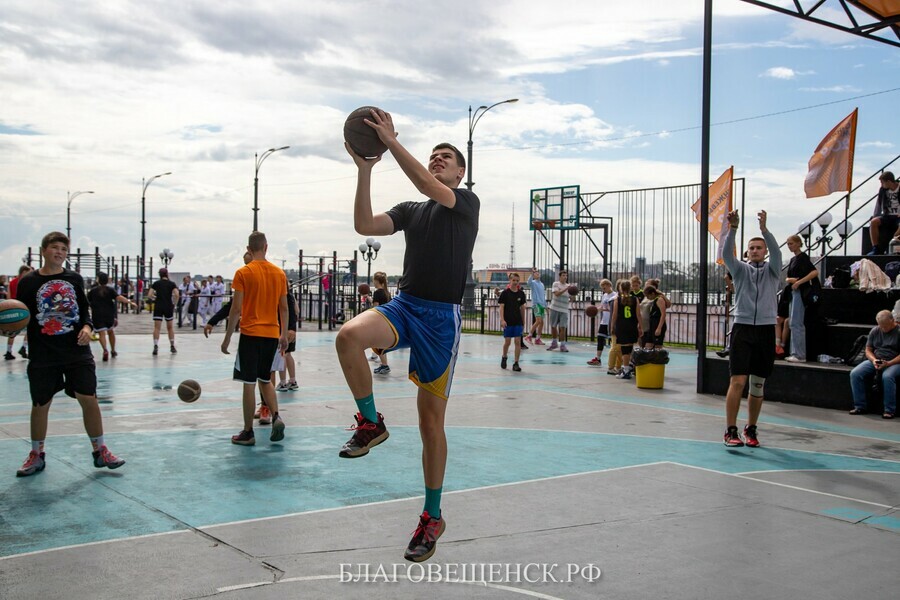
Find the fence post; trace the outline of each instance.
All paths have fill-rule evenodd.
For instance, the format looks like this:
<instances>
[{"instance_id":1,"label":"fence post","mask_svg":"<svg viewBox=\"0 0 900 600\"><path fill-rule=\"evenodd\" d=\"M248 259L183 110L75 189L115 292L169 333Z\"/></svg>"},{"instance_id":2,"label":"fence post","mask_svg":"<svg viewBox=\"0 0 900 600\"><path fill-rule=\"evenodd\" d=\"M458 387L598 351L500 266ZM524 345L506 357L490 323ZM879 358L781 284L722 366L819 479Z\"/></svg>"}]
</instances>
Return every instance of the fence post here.
<instances>
[{"instance_id":1,"label":"fence post","mask_svg":"<svg viewBox=\"0 0 900 600\"><path fill-rule=\"evenodd\" d=\"M479 287L479 291L481 299L481 314L480 333L483 334L485 333L485 323L486 301L485 303L486 296L483 289Z\"/></svg>"}]
</instances>

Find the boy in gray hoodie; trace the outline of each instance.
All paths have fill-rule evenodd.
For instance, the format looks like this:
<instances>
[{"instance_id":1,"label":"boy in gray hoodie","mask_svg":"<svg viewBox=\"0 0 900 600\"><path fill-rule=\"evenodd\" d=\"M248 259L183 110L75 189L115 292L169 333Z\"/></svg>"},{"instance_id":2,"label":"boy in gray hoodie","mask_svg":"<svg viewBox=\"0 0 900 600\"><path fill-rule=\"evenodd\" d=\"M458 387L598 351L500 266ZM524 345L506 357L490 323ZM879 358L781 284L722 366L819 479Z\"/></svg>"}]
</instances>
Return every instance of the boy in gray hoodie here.
<instances>
[{"instance_id":1,"label":"boy in gray hoodie","mask_svg":"<svg viewBox=\"0 0 900 600\"><path fill-rule=\"evenodd\" d=\"M754 237L748 241L748 262L741 262L735 256L735 237L740 221L737 210L728 213L729 228L724 239L723 258L726 267L732 275L735 289L734 325L731 340L729 388L726 397L726 431L723 444L730 447L749 446L759 447L756 424L763 404L765 379L772 374L775 356L775 328L777 309L777 293L782 282L782 261L777 241L766 227L766 211L759 211L758 216L762 237ZM748 400L748 423L744 429L744 439L742 439L736 424L742 393L749 377L750 386ZM765 261L768 247L774 250L770 260Z\"/></svg>"}]
</instances>

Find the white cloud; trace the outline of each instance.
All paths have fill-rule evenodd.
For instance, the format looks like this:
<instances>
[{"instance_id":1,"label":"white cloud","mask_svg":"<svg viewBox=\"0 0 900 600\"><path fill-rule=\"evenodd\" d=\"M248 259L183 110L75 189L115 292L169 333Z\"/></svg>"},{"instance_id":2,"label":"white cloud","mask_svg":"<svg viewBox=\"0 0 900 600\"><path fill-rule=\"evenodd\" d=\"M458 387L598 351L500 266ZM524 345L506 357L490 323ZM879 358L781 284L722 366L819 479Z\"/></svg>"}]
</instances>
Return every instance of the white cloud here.
<instances>
[{"instance_id":1,"label":"white cloud","mask_svg":"<svg viewBox=\"0 0 900 600\"><path fill-rule=\"evenodd\" d=\"M851 85L834 85L836 86L822 87L803 87L799 88L800 91L809 92L819 92L842 93L858 93L863 90L859 88Z\"/></svg>"}]
</instances>

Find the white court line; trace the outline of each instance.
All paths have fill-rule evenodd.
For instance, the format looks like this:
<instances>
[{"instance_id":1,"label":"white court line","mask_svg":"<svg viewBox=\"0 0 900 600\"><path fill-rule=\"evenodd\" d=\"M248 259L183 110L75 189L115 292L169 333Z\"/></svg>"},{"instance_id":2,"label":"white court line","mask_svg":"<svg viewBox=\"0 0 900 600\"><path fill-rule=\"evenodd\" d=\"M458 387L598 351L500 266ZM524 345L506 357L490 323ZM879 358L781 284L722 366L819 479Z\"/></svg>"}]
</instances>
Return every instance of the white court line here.
<instances>
[{"instance_id":1,"label":"white court line","mask_svg":"<svg viewBox=\"0 0 900 600\"><path fill-rule=\"evenodd\" d=\"M159 532L113 539L57 547L41 550L22 553L5 556L0 556L0 561L38 555L53 552L87 547L118 542L122 542L175 534L184 533L191 531L190 529L181 529L172 531Z\"/></svg>"},{"instance_id":2,"label":"white court line","mask_svg":"<svg viewBox=\"0 0 900 600\"><path fill-rule=\"evenodd\" d=\"M196 528L202 531L228 526L274 520L305 515L325 513L357 508L383 505L424 498L424 494L402 498L345 506L313 510L231 522ZM531 483L535 483L554 480L639 468L664 464L668 464L668 460L606 469L545 477L521 481L510 482L460 490L446 491L443 496L454 495Z\"/></svg>"},{"instance_id":3,"label":"white court line","mask_svg":"<svg viewBox=\"0 0 900 600\"><path fill-rule=\"evenodd\" d=\"M752 477L742 474L734 474L696 466L674 462L670 462L672 464L684 467L718 474L750 481L772 485L798 491L810 493L872 506L884 509L892 509L892 506L841 495L791 485ZM832 470L828 472L842 472L840 471Z\"/></svg>"}]
</instances>

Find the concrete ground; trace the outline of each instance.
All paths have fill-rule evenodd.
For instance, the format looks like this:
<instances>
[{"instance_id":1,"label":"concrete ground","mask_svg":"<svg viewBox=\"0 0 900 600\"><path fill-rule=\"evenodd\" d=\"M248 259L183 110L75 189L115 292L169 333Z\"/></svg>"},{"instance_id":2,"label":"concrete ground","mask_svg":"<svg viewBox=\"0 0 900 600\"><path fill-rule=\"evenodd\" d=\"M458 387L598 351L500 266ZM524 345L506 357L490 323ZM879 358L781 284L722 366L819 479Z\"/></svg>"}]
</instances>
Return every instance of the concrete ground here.
<instances>
[{"instance_id":1,"label":"concrete ground","mask_svg":"<svg viewBox=\"0 0 900 600\"><path fill-rule=\"evenodd\" d=\"M299 335L299 392L278 394L287 428L284 442L269 443L267 426L258 427L256 447L233 446L228 439L241 428L239 387L230 380L233 357L220 354L221 329L210 338L179 329L176 356L163 343L160 355L152 358L148 316L122 315L117 358L104 364L94 344L107 444L128 463L117 471L93 469L77 403L59 394L52 407L46 471L25 479L13 476L30 449L26 363L22 358L0 364L0 528L0 598L213 598L232 599L369 597L374 598L718 598L730 593L759 598L831 598L878 599L896 597L898 548L900 543L900 432L897 421L773 402L765 404L760 425L761 449L726 449L722 444L723 398L695 394L695 355L673 351L663 389L641 389L584 363L594 354L590 344L573 344L568 355L535 347L523 353L521 374L499 369L500 337L464 335L448 415L449 460L442 507L448 526L431 561L417 565L403 561L403 551L421 511L423 490L414 388L406 378L407 351L390 354L392 373L375 379L375 398L391 433L389 440L358 461L337 458L355 409L337 364L332 334L307 327ZM179 382L192 377L203 385L202 397L194 404L181 403L174 392Z\"/></svg>"}]
</instances>

